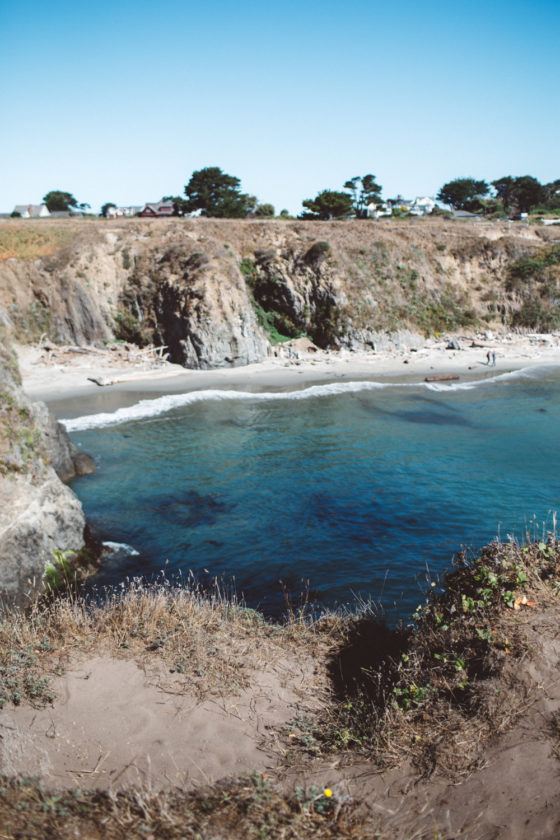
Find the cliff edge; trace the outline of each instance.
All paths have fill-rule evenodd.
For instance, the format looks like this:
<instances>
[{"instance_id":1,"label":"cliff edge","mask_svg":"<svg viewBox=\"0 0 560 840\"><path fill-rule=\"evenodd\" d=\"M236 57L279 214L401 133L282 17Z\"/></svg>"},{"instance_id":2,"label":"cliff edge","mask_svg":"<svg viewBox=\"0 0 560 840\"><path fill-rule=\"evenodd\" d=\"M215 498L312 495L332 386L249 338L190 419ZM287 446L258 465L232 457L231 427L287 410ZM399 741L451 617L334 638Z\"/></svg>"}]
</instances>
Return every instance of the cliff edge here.
<instances>
[{"instance_id":1,"label":"cliff edge","mask_svg":"<svg viewBox=\"0 0 560 840\"><path fill-rule=\"evenodd\" d=\"M0 595L5 603L20 602L42 588L46 570L55 563L55 556L74 556L84 549L85 519L81 504L73 492L63 483L76 475L93 469L92 462L76 451L62 427L55 421L44 404L30 402L22 392L16 358L4 339L0 344Z\"/></svg>"},{"instance_id":2,"label":"cliff edge","mask_svg":"<svg viewBox=\"0 0 560 840\"><path fill-rule=\"evenodd\" d=\"M189 368L235 367L261 361L283 340L306 336L322 349L375 350L418 342L427 336L478 327L496 330L527 329L548 332L560 326L557 296L560 249L549 229L498 223L464 223L433 219L384 223L176 219L162 220L79 221L71 220L7 221L0 224L0 318L21 344L46 338L55 343L102 346L120 339L141 346L165 347L171 361Z\"/></svg>"}]
</instances>

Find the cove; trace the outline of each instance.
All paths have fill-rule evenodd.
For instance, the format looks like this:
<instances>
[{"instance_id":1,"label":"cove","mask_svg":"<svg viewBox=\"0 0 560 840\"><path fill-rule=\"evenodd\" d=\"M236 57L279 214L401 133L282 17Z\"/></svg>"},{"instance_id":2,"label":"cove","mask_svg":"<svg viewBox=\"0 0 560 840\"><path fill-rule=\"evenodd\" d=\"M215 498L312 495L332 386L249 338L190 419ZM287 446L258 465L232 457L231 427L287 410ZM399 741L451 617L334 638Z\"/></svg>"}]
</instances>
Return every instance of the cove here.
<instances>
[{"instance_id":1,"label":"cove","mask_svg":"<svg viewBox=\"0 0 560 840\"><path fill-rule=\"evenodd\" d=\"M463 548L473 551L496 536L520 538L548 528L560 503L560 375L557 369L542 367L457 386L360 382L316 386L289 393L196 392L143 401L113 412L74 418L66 423L75 442L95 457L98 473L72 483L95 533L102 540L129 546L112 552L90 585L118 585L132 575L152 578L163 570L169 575L194 573L201 581L221 577L253 606L274 617L284 611L286 595L296 603L305 589L315 604L334 607L362 598L379 600L391 615L406 617L416 608L428 584L450 566L454 553Z\"/></svg>"}]
</instances>

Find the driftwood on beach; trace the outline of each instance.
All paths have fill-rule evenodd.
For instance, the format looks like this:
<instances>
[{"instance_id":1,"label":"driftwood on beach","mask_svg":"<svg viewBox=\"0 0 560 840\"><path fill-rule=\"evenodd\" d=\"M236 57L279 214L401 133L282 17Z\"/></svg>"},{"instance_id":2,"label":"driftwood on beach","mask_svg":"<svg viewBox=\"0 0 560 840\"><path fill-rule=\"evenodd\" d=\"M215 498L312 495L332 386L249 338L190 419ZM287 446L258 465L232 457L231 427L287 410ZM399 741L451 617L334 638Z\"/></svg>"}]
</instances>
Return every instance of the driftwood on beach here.
<instances>
[{"instance_id":1,"label":"driftwood on beach","mask_svg":"<svg viewBox=\"0 0 560 840\"><path fill-rule=\"evenodd\" d=\"M449 374L438 374L440 375L426 376L424 382L436 382L455 381L460 379L459 375Z\"/></svg>"}]
</instances>

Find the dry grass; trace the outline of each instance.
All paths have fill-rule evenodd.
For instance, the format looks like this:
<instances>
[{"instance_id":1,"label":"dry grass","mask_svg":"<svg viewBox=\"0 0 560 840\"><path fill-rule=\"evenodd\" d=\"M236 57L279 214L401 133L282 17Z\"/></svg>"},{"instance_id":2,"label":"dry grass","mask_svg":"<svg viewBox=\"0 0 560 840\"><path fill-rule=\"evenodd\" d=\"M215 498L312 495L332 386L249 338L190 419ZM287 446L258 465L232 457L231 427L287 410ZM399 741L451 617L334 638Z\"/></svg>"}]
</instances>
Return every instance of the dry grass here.
<instances>
[{"instance_id":1,"label":"dry grass","mask_svg":"<svg viewBox=\"0 0 560 840\"><path fill-rule=\"evenodd\" d=\"M136 581L126 591L110 594L101 605L70 594L36 604L27 611L13 609L6 613L0 623L0 702L25 700L34 703L51 701L49 677L62 673L70 661L103 653L135 660L145 665L165 663L168 670L183 678L185 689L202 697L224 691L232 694L249 687L252 672L263 663L273 663L289 657L309 655L325 659L327 653L335 644L340 624L336 619L312 623L295 614L283 625L268 623L260 614L223 595L218 588L210 595L204 594L193 584L179 589L166 582L148 586Z\"/></svg>"},{"instance_id":2,"label":"dry grass","mask_svg":"<svg viewBox=\"0 0 560 840\"><path fill-rule=\"evenodd\" d=\"M333 703L314 721L300 721L300 741L292 737L286 764L309 753L328 753L337 764L367 759L378 769L411 760L425 777L436 771L458 779L480 766L489 738L506 731L532 703L534 687L520 677L522 660L530 660L538 626L557 622L560 609L560 544L553 536L527 545L492 543L474 561L460 556L456 569L445 579L445 591L434 590L409 627L389 629L367 610L358 616L331 616L312 622L293 614L284 626L269 624L257 613L223 596L218 589L208 597L193 586L179 590L165 583L147 588L138 584L98 605L68 596L8 614L0 624L0 699L41 705L52 700L48 680L73 660L103 651L148 663L162 663L185 676L185 689L206 695L226 690L233 693L249 686L252 669L277 657L309 655L330 672ZM5 838L136 837L180 838L313 838L422 837L407 811L398 832L365 814L367 809L344 798L326 797L320 789L280 795L261 775L189 793L156 793L135 789L120 794L45 791L35 782L0 780L0 836ZM290 733L297 732L298 722L290 723Z\"/></svg>"},{"instance_id":3,"label":"dry grass","mask_svg":"<svg viewBox=\"0 0 560 840\"><path fill-rule=\"evenodd\" d=\"M42 220L37 223L22 221L12 220L0 224L0 262L7 259L14 258L22 260L32 260L52 255L76 238L76 223L62 224L54 222L49 223Z\"/></svg>"},{"instance_id":4,"label":"dry grass","mask_svg":"<svg viewBox=\"0 0 560 840\"><path fill-rule=\"evenodd\" d=\"M277 793L260 774L248 778L185 794L178 791L170 793L151 793L139 790L119 793L73 791L56 794L45 791L32 782L15 782L0 778L0 837L4 840L56 840L73 840L77 837L87 840L130 840L134 838L166 840L217 840L222 838L262 840L307 840L311 838L379 838L374 822L357 816L350 805L323 796L321 792L288 796Z\"/></svg>"}]
</instances>

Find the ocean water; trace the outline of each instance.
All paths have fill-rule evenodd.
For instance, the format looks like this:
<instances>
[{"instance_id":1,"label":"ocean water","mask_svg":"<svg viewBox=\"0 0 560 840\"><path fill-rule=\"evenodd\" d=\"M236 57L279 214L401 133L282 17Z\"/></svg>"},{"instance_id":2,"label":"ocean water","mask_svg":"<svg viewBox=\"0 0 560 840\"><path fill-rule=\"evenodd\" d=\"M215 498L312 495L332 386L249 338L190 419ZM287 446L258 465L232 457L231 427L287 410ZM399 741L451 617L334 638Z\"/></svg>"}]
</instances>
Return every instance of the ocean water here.
<instances>
[{"instance_id":1,"label":"ocean water","mask_svg":"<svg viewBox=\"0 0 560 840\"><path fill-rule=\"evenodd\" d=\"M76 480L73 486L99 539L129 546L113 548L93 584L118 584L131 576L193 572L203 582L219 576L244 596L247 603L275 616L284 611L287 596L296 604L304 591L314 604L334 606L369 597L382 603L390 616L407 616L420 601L427 586L451 565L454 553L464 547L473 551L497 535L522 537L552 526L554 512L560 508L560 372L542 367L465 384L414 385L362 382L315 386L288 393L243 393L232 391L205 391L154 398L112 412L89 415L66 421L74 441L97 459L97 474Z\"/></svg>"}]
</instances>

